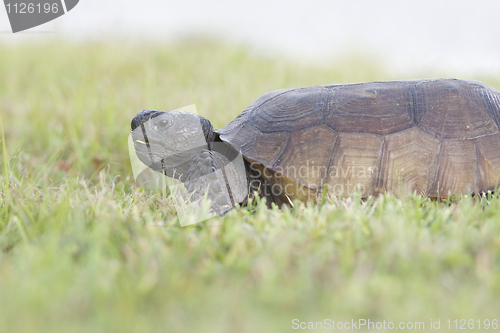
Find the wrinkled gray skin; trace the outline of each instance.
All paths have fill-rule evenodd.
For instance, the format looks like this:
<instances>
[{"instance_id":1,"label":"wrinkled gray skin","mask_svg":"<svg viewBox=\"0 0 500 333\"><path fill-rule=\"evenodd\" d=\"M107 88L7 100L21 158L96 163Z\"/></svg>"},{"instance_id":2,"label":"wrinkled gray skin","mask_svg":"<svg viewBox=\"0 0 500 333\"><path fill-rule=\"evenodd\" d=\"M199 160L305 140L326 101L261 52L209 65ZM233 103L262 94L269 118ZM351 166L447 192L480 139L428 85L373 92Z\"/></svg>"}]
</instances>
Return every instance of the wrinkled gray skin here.
<instances>
[{"instance_id":1,"label":"wrinkled gray skin","mask_svg":"<svg viewBox=\"0 0 500 333\"><path fill-rule=\"evenodd\" d=\"M132 135L138 158L144 163L157 171L163 170L163 167L172 168L179 166L194 156L200 154L202 150L207 148L207 145L198 116L194 114L178 111L162 112L151 110L144 110L137 115L132 121Z\"/></svg>"},{"instance_id":2,"label":"wrinkled gray skin","mask_svg":"<svg viewBox=\"0 0 500 333\"><path fill-rule=\"evenodd\" d=\"M143 110L137 114L131 122L132 136L137 156L141 161L152 169L182 181L189 192L189 201L193 202L202 199L206 191L208 197L212 202L212 210L217 214L222 215L237 204L245 200L247 194L246 189L240 187L246 187L246 176L245 168L225 167L230 163L231 153L227 154L228 145L221 142L214 144L215 136L212 126L208 120L195 114L181 111L169 111ZM221 149L212 149L217 146L224 145Z\"/></svg>"}]
</instances>

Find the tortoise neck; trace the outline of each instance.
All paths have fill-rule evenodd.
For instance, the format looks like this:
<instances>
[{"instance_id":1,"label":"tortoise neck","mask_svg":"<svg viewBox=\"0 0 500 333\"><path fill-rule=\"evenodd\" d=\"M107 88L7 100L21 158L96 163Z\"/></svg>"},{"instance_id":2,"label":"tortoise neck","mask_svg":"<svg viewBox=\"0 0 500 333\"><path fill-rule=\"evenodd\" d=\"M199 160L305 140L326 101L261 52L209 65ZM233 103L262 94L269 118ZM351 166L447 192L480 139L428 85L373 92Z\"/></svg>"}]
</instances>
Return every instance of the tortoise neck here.
<instances>
[{"instance_id":1,"label":"tortoise neck","mask_svg":"<svg viewBox=\"0 0 500 333\"><path fill-rule=\"evenodd\" d=\"M209 120L203 117L199 116L201 126L205 137L205 141L207 142L207 147L210 151L211 149L211 143L214 142L215 138L215 134L213 128L213 127Z\"/></svg>"}]
</instances>

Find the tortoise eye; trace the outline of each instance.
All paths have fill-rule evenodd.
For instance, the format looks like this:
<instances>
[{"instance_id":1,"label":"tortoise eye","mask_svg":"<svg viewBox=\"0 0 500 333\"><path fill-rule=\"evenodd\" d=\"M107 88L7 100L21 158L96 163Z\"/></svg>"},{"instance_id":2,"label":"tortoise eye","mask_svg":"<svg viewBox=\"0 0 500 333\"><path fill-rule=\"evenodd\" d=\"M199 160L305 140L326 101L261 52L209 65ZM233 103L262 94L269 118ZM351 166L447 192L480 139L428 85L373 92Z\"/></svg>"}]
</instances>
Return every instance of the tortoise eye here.
<instances>
[{"instance_id":1,"label":"tortoise eye","mask_svg":"<svg viewBox=\"0 0 500 333\"><path fill-rule=\"evenodd\" d=\"M172 122L166 119L163 119L156 122L154 128L155 126L155 130L164 130L172 126Z\"/></svg>"}]
</instances>

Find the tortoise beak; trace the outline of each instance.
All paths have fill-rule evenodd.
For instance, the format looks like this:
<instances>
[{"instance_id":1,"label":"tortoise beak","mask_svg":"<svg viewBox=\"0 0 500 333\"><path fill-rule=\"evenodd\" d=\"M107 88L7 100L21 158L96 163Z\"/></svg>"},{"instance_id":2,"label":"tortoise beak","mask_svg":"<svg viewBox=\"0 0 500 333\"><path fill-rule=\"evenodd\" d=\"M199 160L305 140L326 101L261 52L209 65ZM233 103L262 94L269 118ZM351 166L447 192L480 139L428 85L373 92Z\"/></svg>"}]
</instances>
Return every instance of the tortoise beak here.
<instances>
[{"instance_id":1,"label":"tortoise beak","mask_svg":"<svg viewBox=\"0 0 500 333\"><path fill-rule=\"evenodd\" d=\"M140 112L132 119L131 124L131 130L134 131L135 129L143 124L152 118L153 118L163 113L165 111L151 110L143 110Z\"/></svg>"}]
</instances>

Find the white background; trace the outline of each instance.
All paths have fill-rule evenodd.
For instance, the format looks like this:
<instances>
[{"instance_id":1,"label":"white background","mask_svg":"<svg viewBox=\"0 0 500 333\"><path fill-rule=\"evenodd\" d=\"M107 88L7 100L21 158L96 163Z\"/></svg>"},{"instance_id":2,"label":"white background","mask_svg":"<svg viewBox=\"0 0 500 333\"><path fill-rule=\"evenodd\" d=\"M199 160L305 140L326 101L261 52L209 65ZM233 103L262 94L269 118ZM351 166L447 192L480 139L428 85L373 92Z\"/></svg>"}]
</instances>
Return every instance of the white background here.
<instances>
[{"instance_id":1,"label":"white background","mask_svg":"<svg viewBox=\"0 0 500 333\"><path fill-rule=\"evenodd\" d=\"M83 41L90 39L121 39L171 41L193 34L203 34L222 39L228 42L243 44L258 52L275 53L285 56L319 62L330 61L336 57L355 52L368 56L373 55L377 62L382 59L390 70L399 73L412 73L424 70L440 69L455 75L500 75L500 0L449 1L439 0L398 1L394 0L313 0L303 1L255 0L251 1L209 0L164 1L156 0L80 0L79 4L67 14L55 20L21 34L9 34L10 28L5 9L0 6L0 42L36 42L58 38L68 38Z\"/></svg>"}]
</instances>

